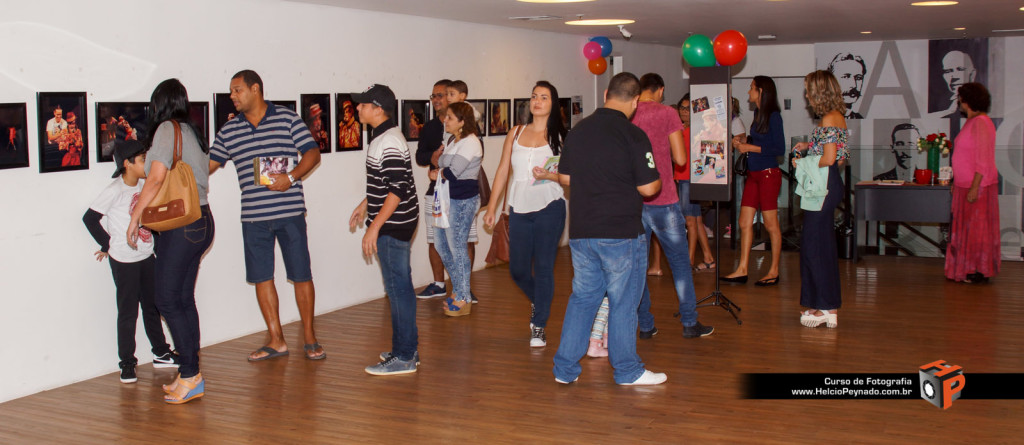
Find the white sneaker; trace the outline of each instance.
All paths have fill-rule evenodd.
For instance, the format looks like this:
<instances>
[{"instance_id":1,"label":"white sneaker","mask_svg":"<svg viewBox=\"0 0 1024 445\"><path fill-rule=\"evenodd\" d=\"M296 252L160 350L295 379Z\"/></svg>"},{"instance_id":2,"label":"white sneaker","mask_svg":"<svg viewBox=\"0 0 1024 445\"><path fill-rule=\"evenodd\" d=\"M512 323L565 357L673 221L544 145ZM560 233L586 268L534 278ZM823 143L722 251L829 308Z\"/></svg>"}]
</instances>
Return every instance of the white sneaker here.
<instances>
[{"instance_id":1,"label":"white sneaker","mask_svg":"<svg viewBox=\"0 0 1024 445\"><path fill-rule=\"evenodd\" d=\"M578 381L579 377L578 375L577 377L570 382L564 381L556 377L555 380L557 383L561 384L565 384L565 385Z\"/></svg>"},{"instance_id":2,"label":"white sneaker","mask_svg":"<svg viewBox=\"0 0 1024 445\"><path fill-rule=\"evenodd\" d=\"M656 385L661 384L667 381L667 375L664 373L657 373L646 370L639 378L632 382L628 383L621 383L619 384L625 386L644 385Z\"/></svg>"},{"instance_id":3,"label":"white sneaker","mask_svg":"<svg viewBox=\"0 0 1024 445\"><path fill-rule=\"evenodd\" d=\"M537 348L546 346L546 339L545 328L537 326L534 326L531 322L531 332L530 347Z\"/></svg>"}]
</instances>

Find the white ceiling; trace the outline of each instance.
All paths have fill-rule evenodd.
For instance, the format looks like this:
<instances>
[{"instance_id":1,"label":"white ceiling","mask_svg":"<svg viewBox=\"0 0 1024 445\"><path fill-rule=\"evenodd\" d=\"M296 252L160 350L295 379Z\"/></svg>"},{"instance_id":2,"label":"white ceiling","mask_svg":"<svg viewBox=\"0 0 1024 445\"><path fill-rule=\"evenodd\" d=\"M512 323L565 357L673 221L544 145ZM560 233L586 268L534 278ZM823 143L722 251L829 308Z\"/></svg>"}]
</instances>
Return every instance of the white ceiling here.
<instances>
[{"instance_id":1,"label":"white ceiling","mask_svg":"<svg viewBox=\"0 0 1024 445\"><path fill-rule=\"evenodd\" d=\"M961 0L959 5L942 7L914 7L909 0L600 0L585 3L551 4L524 3L513 0L288 0L357 9L387 12L586 36L605 35L613 39L621 39L616 26L569 26L562 23L581 14L586 18L630 18L637 22L626 27L633 35L632 41L680 46L690 33L702 33L712 38L725 29L735 29L744 33L750 44L786 44L867 40L935 39L1024 35L1024 32L992 33L994 29L1024 28L1024 0ZM508 17L540 15L562 16L563 20L541 21L514 21ZM778 39L771 42L758 42L757 35L774 34ZM965 27L967 31L954 31L954 27ZM869 36L860 31L873 31Z\"/></svg>"}]
</instances>

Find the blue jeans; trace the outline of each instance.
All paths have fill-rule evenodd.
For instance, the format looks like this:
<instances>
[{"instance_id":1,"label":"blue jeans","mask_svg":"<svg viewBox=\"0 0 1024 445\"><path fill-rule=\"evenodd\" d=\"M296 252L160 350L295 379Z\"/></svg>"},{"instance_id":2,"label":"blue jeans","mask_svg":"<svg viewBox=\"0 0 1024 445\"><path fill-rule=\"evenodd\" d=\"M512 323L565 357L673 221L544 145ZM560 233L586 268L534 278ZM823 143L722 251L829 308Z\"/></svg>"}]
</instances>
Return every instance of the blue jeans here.
<instances>
[{"instance_id":1,"label":"blue jeans","mask_svg":"<svg viewBox=\"0 0 1024 445\"><path fill-rule=\"evenodd\" d=\"M565 224L566 210L565 200L559 199L548 204L545 208L538 211L526 213L516 213L513 207L509 217L509 267L512 278L534 306L534 312L530 323L540 327L546 327L553 298L554 286L554 263Z\"/></svg>"},{"instance_id":2,"label":"blue jeans","mask_svg":"<svg viewBox=\"0 0 1024 445\"><path fill-rule=\"evenodd\" d=\"M554 357L553 373L557 379L567 382L575 380L581 372L580 360L587 350L594 320L603 299L607 296L610 305L608 329L609 349L609 359L614 369L614 378L617 384L633 382L643 374L644 366L636 352L637 309L641 295L648 254L647 236L641 235L632 239L572 239L570 243L574 270L573 291L569 299L563 324L559 347Z\"/></svg>"},{"instance_id":3,"label":"blue jeans","mask_svg":"<svg viewBox=\"0 0 1024 445\"><path fill-rule=\"evenodd\" d=\"M392 339L392 354L403 360L411 360L416 352L418 344L418 333L416 323L416 299L411 278L410 257L410 241L402 241L387 235L378 236L376 246L385 290L390 302L390 311L393 334Z\"/></svg>"},{"instance_id":4,"label":"blue jeans","mask_svg":"<svg viewBox=\"0 0 1024 445\"><path fill-rule=\"evenodd\" d=\"M162 232L157 235L155 241L156 263L155 286L156 290L155 301L157 308L166 321L171 333L174 344L180 356L179 372L183 378L192 377L199 373L200 328L195 299L195 286L199 267L203 254L211 245L214 235L214 220L208 206L202 206L202 215L199 220L180 228Z\"/></svg>"},{"instance_id":5,"label":"blue jeans","mask_svg":"<svg viewBox=\"0 0 1024 445\"><path fill-rule=\"evenodd\" d=\"M671 269L679 305L680 321L685 326L692 326L696 324L698 316L696 310L696 298L689 256L686 224L685 219L678 205L643 205L642 219L648 242L653 231L658 238ZM650 310L651 304L650 293L645 279L641 301L638 309L639 329L649 331L655 327L654 318Z\"/></svg>"},{"instance_id":6,"label":"blue jeans","mask_svg":"<svg viewBox=\"0 0 1024 445\"><path fill-rule=\"evenodd\" d=\"M701 216L701 209L700 204L692 202L690 199L690 188L691 184L689 180L676 180L679 201L678 205L685 217L696 217Z\"/></svg>"},{"instance_id":7,"label":"blue jeans","mask_svg":"<svg viewBox=\"0 0 1024 445\"><path fill-rule=\"evenodd\" d=\"M452 280L454 294L453 298L458 301L470 302L470 276L472 267L470 263L466 246L468 242L470 228L475 218L479 205L479 195L468 199L461 200L455 199L450 200L449 228L435 228L435 247L442 261Z\"/></svg>"}]
</instances>

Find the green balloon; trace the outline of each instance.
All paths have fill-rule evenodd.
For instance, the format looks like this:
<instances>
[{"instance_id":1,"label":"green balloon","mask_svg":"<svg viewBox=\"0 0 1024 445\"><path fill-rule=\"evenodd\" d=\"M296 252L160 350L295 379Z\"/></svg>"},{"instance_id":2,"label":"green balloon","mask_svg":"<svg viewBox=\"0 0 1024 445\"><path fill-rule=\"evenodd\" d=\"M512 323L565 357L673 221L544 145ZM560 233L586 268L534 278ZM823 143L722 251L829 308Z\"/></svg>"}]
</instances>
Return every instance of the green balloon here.
<instances>
[{"instance_id":1,"label":"green balloon","mask_svg":"<svg viewBox=\"0 0 1024 445\"><path fill-rule=\"evenodd\" d=\"M694 67L710 67L715 65L715 58L713 50L713 41L708 37L701 34L694 34L687 38L684 43L682 49L682 54L687 63Z\"/></svg>"}]
</instances>

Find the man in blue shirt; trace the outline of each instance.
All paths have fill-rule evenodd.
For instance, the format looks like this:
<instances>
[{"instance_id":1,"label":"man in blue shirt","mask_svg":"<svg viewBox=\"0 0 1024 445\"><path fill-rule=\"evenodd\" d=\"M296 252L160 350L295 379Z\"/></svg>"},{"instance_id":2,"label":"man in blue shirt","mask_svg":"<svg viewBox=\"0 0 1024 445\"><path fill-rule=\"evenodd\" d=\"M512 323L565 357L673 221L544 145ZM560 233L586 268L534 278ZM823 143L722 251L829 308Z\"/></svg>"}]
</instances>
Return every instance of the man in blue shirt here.
<instances>
[{"instance_id":1,"label":"man in blue shirt","mask_svg":"<svg viewBox=\"0 0 1024 445\"><path fill-rule=\"evenodd\" d=\"M239 114L221 128L210 151L210 174L230 160L234 162L242 195L241 216L247 281L255 284L257 299L270 336L268 343L248 356L248 361L260 361L288 355L289 351L283 336L278 309L278 294L274 283L275 239L280 245L288 279L294 283L295 296L303 326L305 356L311 360L325 359L327 355L316 339L313 325L315 294L311 271L306 230L304 198L301 179L320 162L320 150L307 127L295 112L264 100L262 79L254 71L244 70L234 75L230 83L230 97ZM254 166L261 160L282 162L291 168L285 173L268 175L272 181L269 185L257 185L258 176Z\"/></svg>"}]
</instances>

